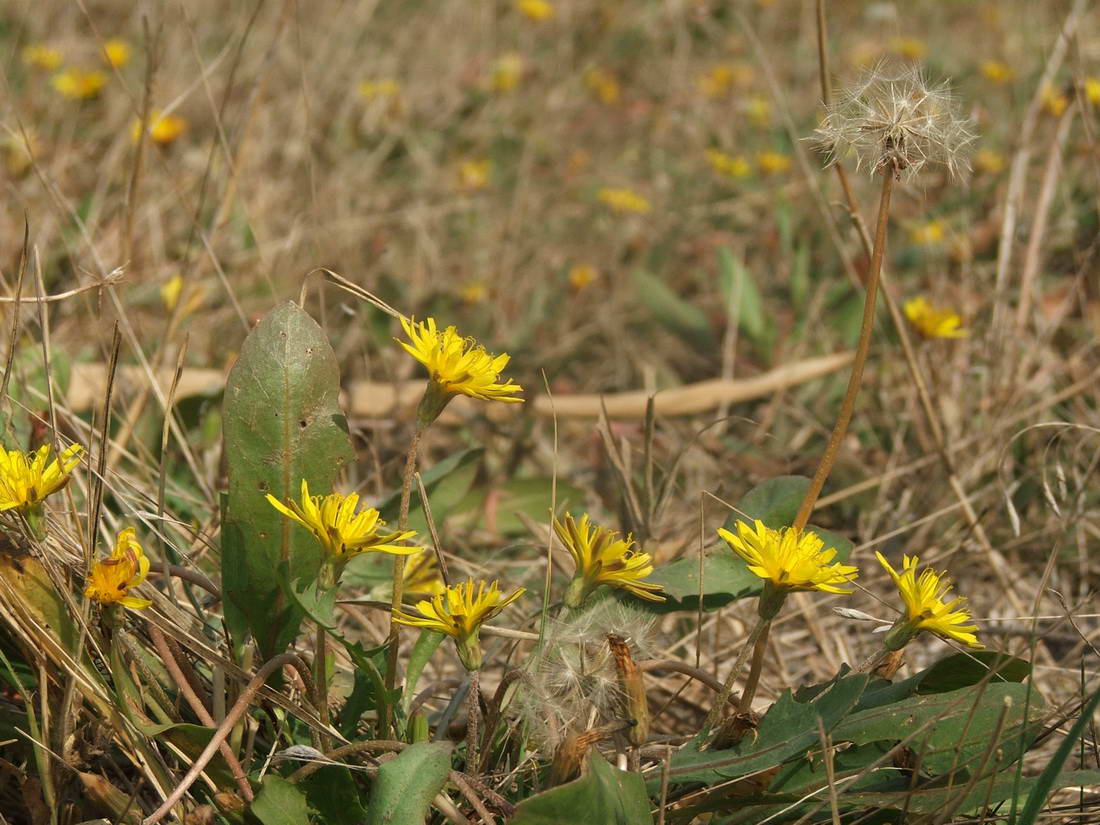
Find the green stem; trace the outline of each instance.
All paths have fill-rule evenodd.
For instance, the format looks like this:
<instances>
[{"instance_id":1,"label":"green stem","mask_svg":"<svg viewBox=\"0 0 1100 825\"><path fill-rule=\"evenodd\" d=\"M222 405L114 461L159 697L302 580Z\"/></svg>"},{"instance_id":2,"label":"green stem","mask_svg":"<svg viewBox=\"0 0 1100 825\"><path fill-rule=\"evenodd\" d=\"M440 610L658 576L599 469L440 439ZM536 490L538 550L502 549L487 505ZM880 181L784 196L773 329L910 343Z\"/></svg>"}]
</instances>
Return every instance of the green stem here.
<instances>
[{"instance_id":1,"label":"green stem","mask_svg":"<svg viewBox=\"0 0 1100 825\"><path fill-rule=\"evenodd\" d=\"M328 703L326 630L322 624L318 622L316 630L314 656L314 680L316 687L316 699L318 714L321 722L327 727L330 723ZM327 733L321 733L320 738L321 750L329 750L332 746L330 738Z\"/></svg>"},{"instance_id":2,"label":"green stem","mask_svg":"<svg viewBox=\"0 0 1100 825\"><path fill-rule=\"evenodd\" d=\"M738 705L738 713L749 713L758 686L769 638L771 621L767 619L753 647L753 654L749 674Z\"/></svg>"},{"instance_id":3,"label":"green stem","mask_svg":"<svg viewBox=\"0 0 1100 825\"><path fill-rule=\"evenodd\" d=\"M890 204L894 181L894 169L888 168L882 172L882 186L872 254L867 280L864 308L859 340L846 393L835 425L811 484L801 504L793 526L797 531L805 528L826 480L831 471L853 415L855 404L860 388L869 350L881 270L884 256Z\"/></svg>"},{"instance_id":4,"label":"green stem","mask_svg":"<svg viewBox=\"0 0 1100 825\"><path fill-rule=\"evenodd\" d=\"M731 694L735 682L748 661L750 653L754 650L757 641L764 632L769 621L759 617L756 623L745 642L713 705L706 718L700 733L701 739L705 739L720 719Z\"/></svg>"}]
</instances>

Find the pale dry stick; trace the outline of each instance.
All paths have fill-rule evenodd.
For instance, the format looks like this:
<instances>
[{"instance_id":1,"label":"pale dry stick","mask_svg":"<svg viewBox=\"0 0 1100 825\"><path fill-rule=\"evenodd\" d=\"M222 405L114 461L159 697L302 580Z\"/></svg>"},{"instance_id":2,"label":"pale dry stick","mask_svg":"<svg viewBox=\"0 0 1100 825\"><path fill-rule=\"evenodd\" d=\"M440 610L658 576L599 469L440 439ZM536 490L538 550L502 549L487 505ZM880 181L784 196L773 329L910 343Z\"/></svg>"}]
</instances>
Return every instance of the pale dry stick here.
<instances>
[{"instance_id":1,"label":"pale dry stick","mask_svg":"<svg viewBox=\"0 0 1100 825\"><path fill-rule=\"evenodd\" d=\"M475 810L482 821L483 825L496 825L496 820L461 773L452 770L450 774L450 780L454 784L461 794L471 805Z\"/></svg>"},{"instance_id":2,"label":"pale dry stick","mask_svg":"<svg viewBox=\"0 0 1100 825\"><path fill-rule=\"evenodd\" d=\"M217 724L202 701L194 691L189 681L182 671L168 644L167 639L155 625L149 624L148 629L155 648L169 673L176 682L178 688L188 704L204 726L215 728ZM244 799L250 803L254 797L247 776L227 742L222 741L219 750L231 771Z\"/></svg>"},{"instance_id":3,"label":"pale dry stick","mask_svg":"<svg viewBox=\"0 0 1100 825\"><path fill-rule=\"evenodd\" d=\"M1019 144L1011 165L999 240L994 290L994 303L991 327L995 334L1003 334L1006 292L1015 239L1016 225L1032 151L1031 140L1042 111L1044 95L1052 83L1064 59L1069 44L1088 5L1088 0L1075 0L1065 19L1016 134Z\"/></svg>"},{"instance_id":4,"label":"pale dry stick","mask_svg":"<svg viewBox=\"0 0 1100 825\"><path fill-rule=\"evenodd\" d=\"M1020 295L1015 321L1015 334L1017 341L1021 340L1028 322L1036 288L1036 278L1042 259L1042 249L1054 196L1060 176L1065 147L1075 115L1078 110L1076 103L1071 103L1060 115L1047 157L1023 263L1020 279ZM1029 359L1021 358L1018 363L1017 382L1022 381L1024 368Z\"/></svg>"},{"instance_id":5,"label":"pale dry stick","mask_svg":"<svg viewBox=\"0 0 1100 825\"><path fill-rule=\"evenodd\" d=\"M308 668L296 654L287 653L274 657L266 662L242 691L238 699L215 732L208 744L176 787L160 807L143 820L143 825L153 825L158 822L179 802L213 757L234 727L250 706L253 699L272 673L281 668L289 665L295 668L310 694L313 694L312 680Z\"/></svg>"},{"instance_id":6,"label":"pale dry stick","mask_svg":"<svg viewBox=\"0 0 1100 825\"><path fill-rule=\"evenodd\" d=\"M119 267L114 270L103 279L59 293L45 294L35 299L39 302L44 303L59 302L108 285L117 283L126 275L123 268ZM18 304L22 302L18 294L16 297L0 296L0 304Z\"/></svg>"}]
</instances>

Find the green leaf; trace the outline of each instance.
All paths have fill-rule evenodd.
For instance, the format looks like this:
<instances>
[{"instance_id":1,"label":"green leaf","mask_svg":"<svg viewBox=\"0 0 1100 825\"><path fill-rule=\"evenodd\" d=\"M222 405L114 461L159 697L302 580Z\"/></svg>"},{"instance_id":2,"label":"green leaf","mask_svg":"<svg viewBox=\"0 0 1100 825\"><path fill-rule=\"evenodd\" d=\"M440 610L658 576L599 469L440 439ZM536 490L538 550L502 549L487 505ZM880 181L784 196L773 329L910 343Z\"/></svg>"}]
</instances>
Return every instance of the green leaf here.
<instances>
[{"instance_id":1,"label":"green leaf","mask_svg":"<svg viewBox=\"0 0 1100 825\"><path fill-rule=\"evenodd\" d=\"M812 481L807 477L791 475L775 477L764 481L747 492L738 504L737 511L731 512L726 521L726 529L734 531L737 521L761 520L766 526L776 529L789 526L794 522L801 503Z\"/></svg>"},{"instance_id":2,"label":"green leaf","mask_svg":"<svg viewBox=\"0 0 1100 825\"><path fill-rule=\"evenodd\" d=\"M550 477L512 479L494 487L483 486L473 489L455 511L475 513L471 520L473 525L492 529L496 532L505 535L522 535L527 533L527 526L521 518L521 514L537 522L541 522L547 519L553 497L553 481ZM567 511L572 507L583 506L584 492L558 479L556 487L556 512L561 513ZM492 496L492 515L488 514L486 505Z\"/></svg>"},{"instance_id":3,"label":"green leaf","mask_svg":"<svg viewBox=\"0 0 1100 825\"><path fill-rule=\"evenodd\" d=\"M297 784L304 791L308 805L314 810L325 825L360 825L367 817L367 810L363 807L352 772L346 767L333 765L323 767Z\"/></svg>"},{"instance_id":4,"label":"green leaf","mask_svg":"<svg viewBox=\"0 0 1100 825\"><path fill-rule=\"evenodd\" d=\"M421 474L435 523L439 525L453 512L467 494L473 484L484 452L484 448L470 448L449 456ZM427 533L427 524L420 498L414 486L410 502L408 527L422 534ZM401 491L397 490L377 506L382 518L394 525L398 523Z\"/></svg>"},{"instance_id":5,"label":"green leaf","mask_svg":"<svg viewBox=\"0 0 1100 825\"><path fill-rule=\"evenodd\" d=\"M1034 787L1029 794L1027 802L1020 814L1019 825L1034 825L1047 798L1054 789L1068 786L1060 783L1065 775L1060 772L1077 742L1084 734L1085 728L1089 725L1100 702L1100 690L1097 690L1082 709L1068 734L1064 737L1055 753L1035 782ZM1092 784L1100 783L1100 772L1092 771ZM1083 779L1080 784L1086 784ZM1077 781L1069 783L1075 785Z\"/></svg>"},{"instance_id":6,"label":"green leaf","mask_svg":"<svg viewBox=\"0 0 1100 825\"><path fill-rule=\"evenodd\" d=\"M302 789L275 774L268 773L264 778L262 786L251 805L251 812L265 825L308 825L310 809Z\"/></svg>"},{"instance_id":7,"label":"green leaf","mask_svg":"<svg viewBox=\"0 0 1100 825\"><path fill-rule=\"evenodd\" d=\"M772 333L762 296L750 273L727 246L718 249L720 283L726 306L731 306L735 301L739 306L738 322L740 328L755 345L770 345Z\"/></svg>"},{"instance_id":8,"label":"green leaf","mask_svg":"<svg viewBox=\"0 0 1100 825\"><path fill-rule=\"evenodd\" d=\"M339 728L349 736L355 735L358 723L363 714L370 710L376 710L379 716L385 716L386 708L394 705L400 697L400 690L386 690L382 672L386 666L386 653L388 649L385 645L368 651L358 642L352 642L337 633L330 634L343 645L353 663L355 670L353 690L338 717Z\"/></svg>"},{"instance_id":9,"label":"green leaf","mask_svg":"<svg viewBox=\"0 0 1100 825\"><path fill-rule=\"evenodd\" d=\"M921 677L917 685L917 693L924 694L948 692L977 684L988 677L992 682L1021 682L1031 674L1031 666L1028 661L995 651L969 651L951 655L940 660L919 674Z\"/></svg>"},{"instance_id":10,"label":"green leaf","mask_svg":"<svg viewBox=\"0 0 1100 825\"><path fill-rule=\"evenodd\" d=\"M406 678L401 701L402 710L407 714L412 701L415 696L416 686L423 671L431 657L446 638L446 634L423 628L411 652L406 670Z\"/></svg>"},{"instance_id":11,"label":"green leaf","mask_svg":"<svg viewBox=\"0 0 1100 825\"><path fill-rule=\"evenodd\" d=\"M375 782L366 825L423 825L433 798L440 792L447 780L451 767L452 744L446 742L412 744L393 759L382 764Z\"/></svg>"},{"instance_id":12,"label":"green leaf","mask_svg":"<svg viewBox=\"0 0 1100 825\"><path fill-rule=\"evenodd\" d=\"M353 457L344 419L338 405L339 373L336 358L320 326L294 303L287 303L270 312L246 338L240 356L228 378L224 404L225 447L229 484L222 552L223 584L227 622L238 640L251 630L265 659L280 653L298 632L302 610L287 599L281 581L308 583L316 578L322 551L307 530L280 515L264 498L269 493L280 500L299 499L302 479L306 479L314 495L331 493L341 467Z\"/></svg>"},{"instance_id":13,"label":"green leaf","mask_svg":"<svg viewBox=\"0 0 1100 825\"><path fill-rule=\"evenodd\" d=\"M653 821L648 797L643 780L638 774L623 772L609 765L596 749L589 750L586 773L578 779L535 795L519 803L509 825L573 825L577 823L598 823L602 825L650 825Z\"/></svg>"},{"instance_id":14,"label":"green leaf","mask_svg":"<svg viewBox=\"0 0 1100 825\"><path fill-rule=\"evenodd\" d=\"M631 274L633 283L640 300L658 322L677 334L691 339L700 344L713 345L714 341L712 329L705 313L696 305L682 298L659 277L643 269L635 269Z\"/></svg>"}]
</instances>

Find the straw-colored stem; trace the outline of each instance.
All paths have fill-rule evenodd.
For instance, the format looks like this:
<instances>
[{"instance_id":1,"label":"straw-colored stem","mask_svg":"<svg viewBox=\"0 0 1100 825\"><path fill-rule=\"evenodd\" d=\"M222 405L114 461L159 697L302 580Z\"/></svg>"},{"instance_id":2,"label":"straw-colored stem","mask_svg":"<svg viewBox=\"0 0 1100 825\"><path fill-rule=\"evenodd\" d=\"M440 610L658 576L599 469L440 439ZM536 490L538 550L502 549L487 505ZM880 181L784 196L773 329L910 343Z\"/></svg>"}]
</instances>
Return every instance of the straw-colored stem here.
<instances>
[{"instance_id":1,"label":"straw-colored stem","mask_svg":"<svg viewBox=\"0 0 1100 825\"><path fill-rule=\"evenodd\" d=\"M836 422L815 475L800 507L793 526L797 531L805 528L820 493L831 471L853 415L855 404L861 385L870 345L880 275L885 249L890 203L894 181L894 168L885 168L882 173L882 185L872 253L866 286L864 310L859 340L846 393Z\"/></svg>"},{"instance_id":2,"label":"straw-colored stem","mask_svg":"<svg viewBox=\"0 0 1100 825\"><path fill-rule=\"evenodd\" d=\"M741 650L704 722L701 734L704 739L718 722L732 692L733 686L743 670L761 635L766 632L767 620L758 617L757 621L745 642Z\"/></svg>"},{"instance_id":3,"label":"straw-colored stem","mask_svg":"<svg viewBox=\"0 0 1100 825\"><path fill-rule=\"evenodd\" d=\"M764 659L768 645L770 626L771 622L765 622L762 630L753 647L753 652L749 674L738 705L738 713L749 713L759 683Z\"/></svg>"}]
</instances>

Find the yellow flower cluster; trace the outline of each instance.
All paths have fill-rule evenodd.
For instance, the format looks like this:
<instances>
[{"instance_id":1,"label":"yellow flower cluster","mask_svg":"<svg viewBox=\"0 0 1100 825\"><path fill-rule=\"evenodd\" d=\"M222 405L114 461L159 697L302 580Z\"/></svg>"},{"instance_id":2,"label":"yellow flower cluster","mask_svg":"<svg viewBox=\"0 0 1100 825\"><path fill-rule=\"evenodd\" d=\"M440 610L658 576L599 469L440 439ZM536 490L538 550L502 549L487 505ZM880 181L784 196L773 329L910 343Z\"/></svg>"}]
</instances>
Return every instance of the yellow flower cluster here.
<instances>
[{"instance_id":1,"label":"yellow flower cluster","mask_svg":"<svg viewBox=\"0 0 1100 825\"><path fill-rule=\"evenodd\" d=\"M98 97L107 81L107 76L104 72L97 70L87 70L75 68L70 68L57 73L51 80L51 84L58 93L67 98L74 100L89 100Z\"/></svg>"},{"instance_id":2,"label":"yellow flower cluster","mask_svg":"<svg viewBox=\"0 0 1100 825\"><path fill-rule=\"evenodd\" d=\"M651 204L646 198L629 189L621 188L600 188L597 193L597 199L608 207L614 212L620 214L647 214L651 209Z\"/></svg>"}]
</instances>

